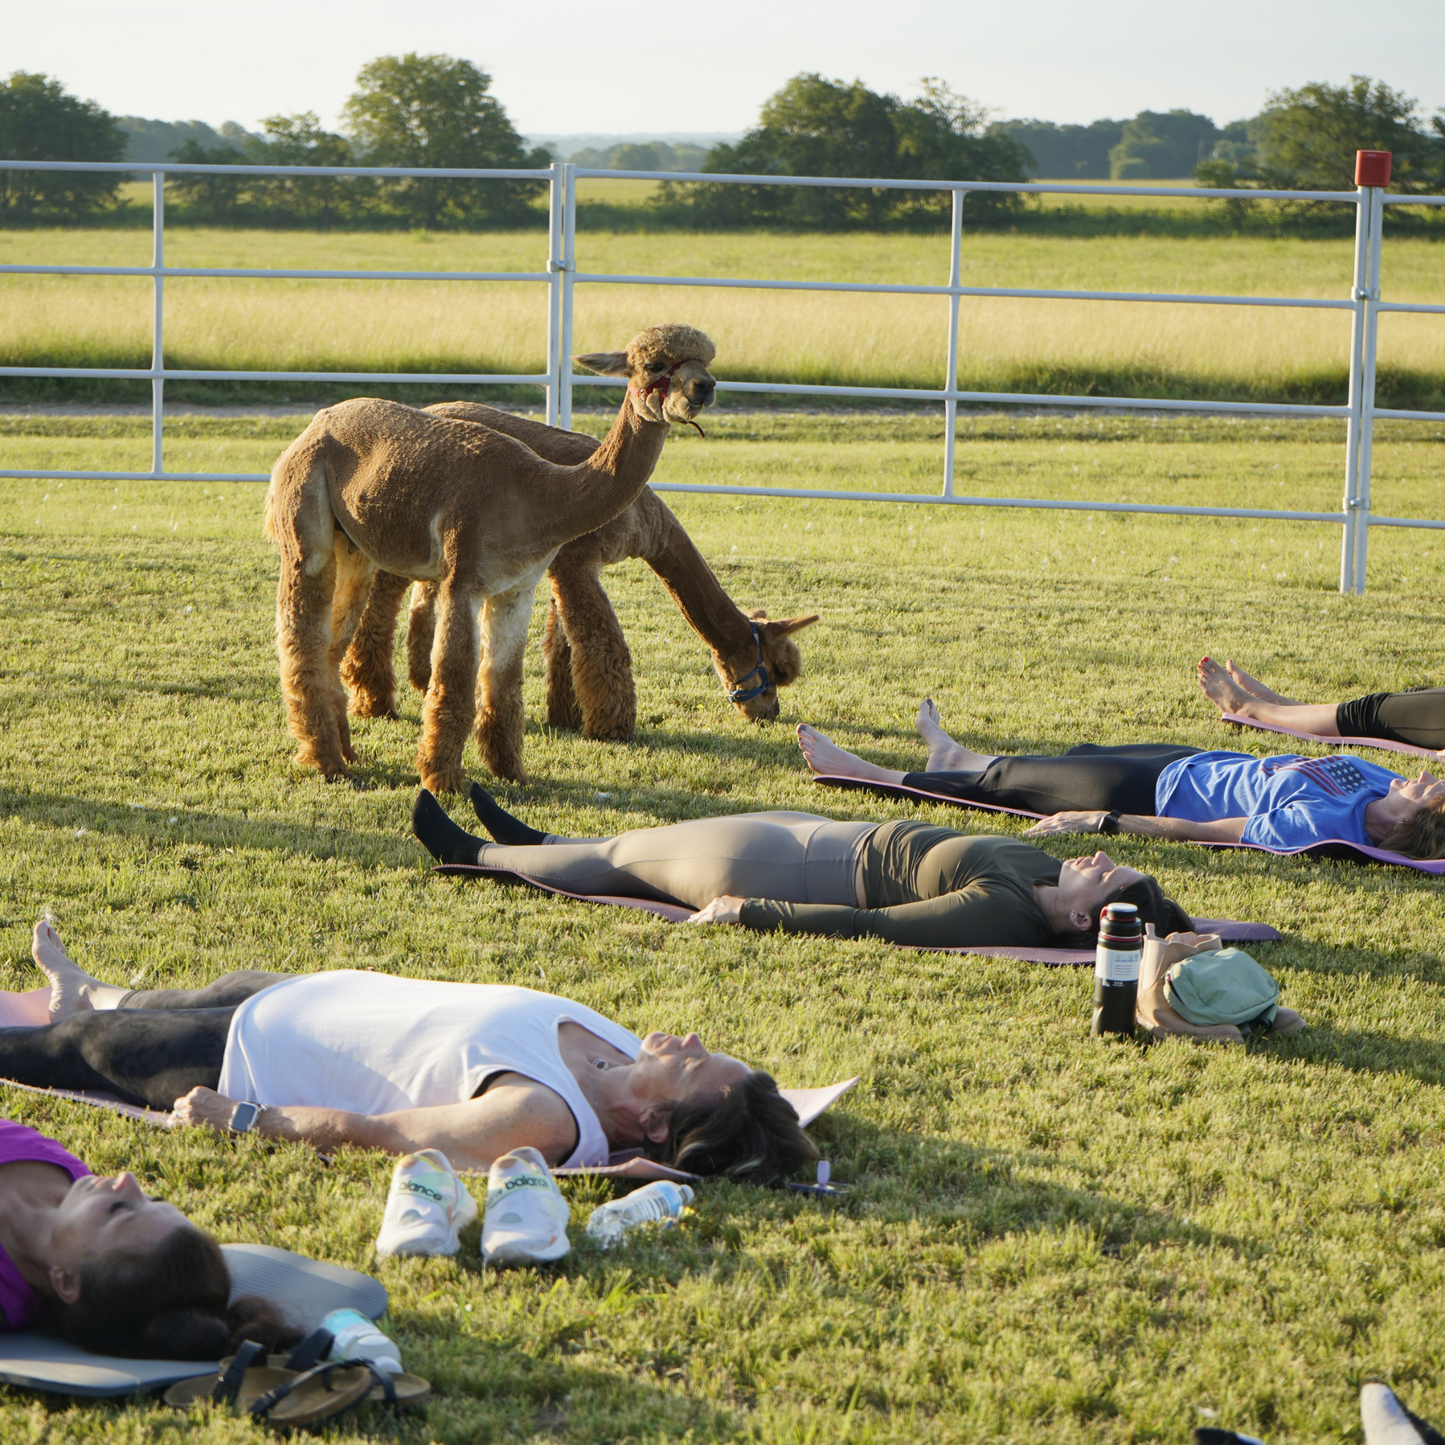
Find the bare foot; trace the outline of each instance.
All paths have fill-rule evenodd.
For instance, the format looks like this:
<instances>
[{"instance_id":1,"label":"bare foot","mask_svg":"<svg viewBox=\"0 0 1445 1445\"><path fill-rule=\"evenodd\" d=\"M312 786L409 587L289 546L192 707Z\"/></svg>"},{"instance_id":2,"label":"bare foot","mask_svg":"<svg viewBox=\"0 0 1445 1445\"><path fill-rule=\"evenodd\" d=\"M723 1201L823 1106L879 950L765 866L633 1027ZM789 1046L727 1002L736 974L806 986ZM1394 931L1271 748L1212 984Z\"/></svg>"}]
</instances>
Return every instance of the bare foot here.
<instances>
[{"instance_id":1,"label":"bare foot","mask_svg":"<svg viewBox=\"0 0 1445 1445\"><path fill-rule=\"evenodd\" d=\"M797 729L798 744L810 769L814 774L857 779L861 781L899 783L905 775L901 772L886 770L862 759L838 746L825 735L808 725L802 723Z\"/></svg>"},{"instance_id":2,"label":"bare foot","mask_svg":"<svg viewBox=\"0 0 1445 1445\"><path fill-rule=\"evenodd\" d=\"M924 698L921 704L916 721L916 729L928 747L927 772L962 771L982 771L996 760L996 755L981 754L960 745L942 729L938 710L931 698Z\"/></svg>"},{"instance_id":3,"label":"bare foot","mask_svg":"<svg viewBox=\"0 0 1445 1445\"><path fill-rule=\"evenodd\" d=\"M1230 675L1239 687L1265 702L1285 706L1301 706L1298 702L1275 692L1236 666L1230 659L1226 665Z\"/></svg>"},{"instance_id":4,"label":"bare foot","mask_svg":"<svg viewBox=\"0 0 1445 1445\"><path fill-rule=\"evenodd\" d=\"M73 1014L91 1009L90 988L104 986L87 974L67 956L56 931L48 921L41 919L35 926L32 951L32 959L51 983L50 1021L54 1023Z\"/></svg>"},{"instance_id":5,"label":"bare foot","mask_svg":"<svg viewBox=\"0 0 1445 1445\"><path fill-rule=\"evenodd\" d=\"M1206 696L1222 713L1248 717L1254 716L1252 709L1263 700L1243 689L1228 672L1211 658L1206 656L1196 665L1199 684Z\"/></svg>"}]
</instances>

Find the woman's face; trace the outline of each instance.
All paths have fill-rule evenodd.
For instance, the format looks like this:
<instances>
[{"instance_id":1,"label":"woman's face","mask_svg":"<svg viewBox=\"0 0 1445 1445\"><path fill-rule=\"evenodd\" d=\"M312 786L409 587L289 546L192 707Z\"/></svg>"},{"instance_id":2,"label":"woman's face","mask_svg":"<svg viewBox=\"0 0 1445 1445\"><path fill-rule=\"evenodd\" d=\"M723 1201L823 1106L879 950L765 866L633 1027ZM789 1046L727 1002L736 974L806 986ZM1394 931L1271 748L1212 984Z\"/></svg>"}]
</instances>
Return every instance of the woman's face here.
<instances>
[{"instance_id":1,"label":"woman's face","mask_svg":"<svg viewBox=\"0 0 1445 1445\"><path fill-rule=\"evenodd\" d=\"M129 1171L113 1177L86 1175L75 1180L57 1211L52 1234L52 1277L56 1270L76 1280L83 1265L98 1256L116 1248L145 1250L157 1246L172 1230L187 1223L185 1215L173 1205L149 1198Z\"/></svg>"},{"instance_id":2,"label":"woman's face","mask_svg":"<svg viewBox=\"0 0 1445 1445\"><path fill-rule=\"evenodd\" d=\"M1148 876L1138 870L1117 864L1101 850L1093 855L1069 859L1061 867L1058 888L1059 903L1063 911L1085 915L1094 921L1105 900L1120 888Z\"/></svg>"},{"instance_id":3,"label":"woman's face","mask_svg":"<svg viewBox=\"0 0 1445 1445\"><path fill-rule=\"evenodd\" d=\"M1389 792L1381 802L1391 823L1409 822L1421 809L1445 799L1445 781L1438 780L1425 769L1415 779L1398 778L1391 783Z\"/></svg>"},{"instance_id":4,"label":"woman's face","mask_svg":"<svg viewBox=\"0 0 1445 1445\"><path fill-rule=\"evenodd\" d=\"M653 1031L644 1038L631 1076L634 1097L651 1102L679 1101L693 1097L719 1094L725 1086L742 1082L752 1071L748 1065L725 1054L708 1052L695 1032L682 1037Z\"/></svg>"}]
</instances>

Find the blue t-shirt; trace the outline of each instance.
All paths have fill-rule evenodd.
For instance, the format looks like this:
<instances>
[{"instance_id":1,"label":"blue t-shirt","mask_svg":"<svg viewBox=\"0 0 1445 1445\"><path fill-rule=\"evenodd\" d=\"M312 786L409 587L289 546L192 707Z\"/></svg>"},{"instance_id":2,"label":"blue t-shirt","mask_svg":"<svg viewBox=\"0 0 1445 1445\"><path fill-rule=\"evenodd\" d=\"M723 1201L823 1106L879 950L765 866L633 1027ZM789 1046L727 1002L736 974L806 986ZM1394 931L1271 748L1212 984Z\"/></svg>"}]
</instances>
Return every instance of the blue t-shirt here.
<instances>
[{"instance_id":1,"label":"blue t-shirt","mask_svg":"<svg viewBox=\"0 0 1445 1445\"><path fill-rule=\"evenodd\" d=\"M1201 822L1246 816L1241 842L1278 850L1298 849L1331 838L1369 846L1372 842L1364 830L1364 811L1369 803L1386 795L1399 774L1360 758L1341 754L1320 758L1285 755L1260 759L1246 754L1212 751L1177 760L1162 771L1156 786L1156 816Z\"/></svg>"}]
</instances>

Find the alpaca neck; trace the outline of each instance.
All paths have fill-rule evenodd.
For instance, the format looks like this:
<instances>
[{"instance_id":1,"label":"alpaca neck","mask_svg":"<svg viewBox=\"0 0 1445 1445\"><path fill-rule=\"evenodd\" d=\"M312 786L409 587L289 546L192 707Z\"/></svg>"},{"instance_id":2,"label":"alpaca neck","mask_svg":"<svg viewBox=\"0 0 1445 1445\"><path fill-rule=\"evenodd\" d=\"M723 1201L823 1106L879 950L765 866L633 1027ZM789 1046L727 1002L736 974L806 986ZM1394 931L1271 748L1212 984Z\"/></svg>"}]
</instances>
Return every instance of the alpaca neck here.
<instances>
[{"instance_id":1,"label":"alpaca neck","mask_svg":"<svg viewBox=\"0 0 1445 1445\"><path fill-rule=\"evenodd\" d=\"M541 528L557 546L604 525L633 502L652 475L671 427L667 423L650 422L637 413L628 396L624 399L617 418L605 439L585 461L558 470L559 492L551 517Z\"/></svg>"},{"instance_id":2,"label":"alpaca neck","mask_svg":"<svg viewBox=\"0 0 1445 1445\"><path fill-rule=\"evenodd\" d=\"M669 510L663 545L645 558L671 595L688 623L711 649L719 665L740 652L754 650L751 623L726 592L700 552Z\"/></svg>"}]
</instances>

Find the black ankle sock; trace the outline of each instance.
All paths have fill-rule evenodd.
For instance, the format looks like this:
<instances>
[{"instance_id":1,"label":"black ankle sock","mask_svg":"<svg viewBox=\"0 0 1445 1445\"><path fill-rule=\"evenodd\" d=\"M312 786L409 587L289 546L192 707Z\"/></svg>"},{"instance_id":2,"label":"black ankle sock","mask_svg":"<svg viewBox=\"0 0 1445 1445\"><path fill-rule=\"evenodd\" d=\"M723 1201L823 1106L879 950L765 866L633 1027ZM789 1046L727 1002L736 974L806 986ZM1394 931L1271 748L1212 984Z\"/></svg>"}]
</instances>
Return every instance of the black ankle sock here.
<instances>
[{"instance_id":1,"label":"black ankle sock","mask_svg":"<svg viewBox=\"0 0 1445 1445\"><path fill-rule=\"evenodd\" d=\"M474 782L471 787L469 796L478 818L496 842L508 845L541 845L545 840L547 834L530 827L501 807L491 795Z\"/></svg>"},{"instance_id":2,"label":"black ankle sock","mask_svg":"<svg viewBox=\"0 0 1445 1445\"><path fill-rule=\"evenodd\" d=\"M452 821L432 794L424 788L419 794L412 811L413 832L435 859L444 864L476 864L483 841L469 834Z\"/></svg>"}]
</instances>

